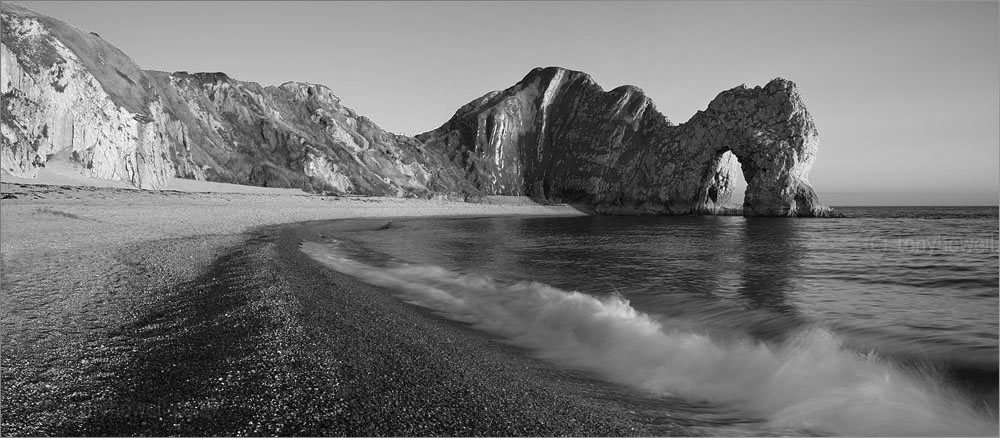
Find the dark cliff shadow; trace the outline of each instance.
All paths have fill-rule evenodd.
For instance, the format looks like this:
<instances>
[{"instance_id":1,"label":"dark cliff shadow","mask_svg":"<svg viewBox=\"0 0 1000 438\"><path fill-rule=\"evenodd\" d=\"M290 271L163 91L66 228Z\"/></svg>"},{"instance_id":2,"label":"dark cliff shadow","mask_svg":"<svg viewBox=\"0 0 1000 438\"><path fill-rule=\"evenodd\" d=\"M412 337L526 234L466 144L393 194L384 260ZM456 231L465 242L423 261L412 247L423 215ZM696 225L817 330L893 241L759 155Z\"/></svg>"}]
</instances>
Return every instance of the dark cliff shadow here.
<instances>
[{"instance_id":1,"label":"dark cliff shadow","mask_svg":"<svg viewBox=\"0 0 1000 438\"><path fill-rule=\"evenodd\" d=\"M582 203L566 203L568 204L563 204L588 215L598 215L594 207L588 204Z\"/></svg>"}]
</instances>

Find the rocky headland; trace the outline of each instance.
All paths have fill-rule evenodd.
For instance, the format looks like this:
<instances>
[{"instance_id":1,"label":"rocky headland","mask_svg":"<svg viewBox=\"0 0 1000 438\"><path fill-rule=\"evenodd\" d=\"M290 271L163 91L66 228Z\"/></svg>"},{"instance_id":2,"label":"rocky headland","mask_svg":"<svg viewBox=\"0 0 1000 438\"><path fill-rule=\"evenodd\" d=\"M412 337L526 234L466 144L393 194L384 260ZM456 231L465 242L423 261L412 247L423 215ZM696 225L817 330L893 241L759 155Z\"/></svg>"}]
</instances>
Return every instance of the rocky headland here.
<instances>
[{"instance_id":1,"label":"rocky headland","mask_svg":"<svg viewBox=\"0 0 1000 438\"><path fill-rule=\"evenodd\" d=\"M534 69L513 87L488 93L464 106L438 129L412 137L392 134L346 106L326 86L295 82L270 87L236 80L224 74L146 71L97 34L85 32L59 20L4 2L0 91L3 95L0 144L3 172L29 179L52 160L71 164L84 176L127 183L138 188L157 189L172 177L268 187L290 187L315 192L425 198L476 199L489 195L525 195L556 202L576 202L604 214L725 214L740 209L729 202L738 165L749 184L741 213L754 216L826 216L834 213L820 202L807 179L818 148L818 133L794 83L778 78L762 87L737 87L723 92L685 124L673 124L638 87L622 86L606 92L586 73L554 67Z\"/></svg>"},{"instance_id":2,"label":"rocky headland","mask_svg":"<svg viewBox=\"0 0 1000 438\"><path fill-rule=\"evenodd\" d=\"M793 82L779 78L760 88L737 87L722 93L685 124L676 125L657 110L654 103L638 87L624 86L606 92L585 73L553 67L533 70L519 84L501 92L492 92L463 106L452 119L437 130L416 136L431 150L445 155L462 166L470 181L479 189L490 194L527 195L554 200L582 202L594 206L599 213L712 214L723 212L733 191L733 179L739 162L748 184L743 214L757 216L823 216L831 213L820 202L805 177L814 161L818 144L816 128Z\"/></svg>"}]
</instances>

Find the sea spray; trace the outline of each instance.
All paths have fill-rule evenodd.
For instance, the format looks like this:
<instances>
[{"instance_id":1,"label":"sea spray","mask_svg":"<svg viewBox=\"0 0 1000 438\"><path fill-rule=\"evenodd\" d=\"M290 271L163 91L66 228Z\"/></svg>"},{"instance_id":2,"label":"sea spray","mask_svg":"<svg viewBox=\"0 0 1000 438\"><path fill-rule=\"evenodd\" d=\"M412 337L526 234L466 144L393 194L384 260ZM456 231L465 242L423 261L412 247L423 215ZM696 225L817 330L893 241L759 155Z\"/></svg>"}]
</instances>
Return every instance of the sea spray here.
<instances>
[{"instance_id":1,"label":"sea spray","mask_svg":"<svg viewBox=\"0 0 1000 438\"><path fill-rule=\"evenodd\" d=\"M564 366L595 372L606 379L657 394L671 395L737 406L767 416L775 427L845 435L971 435L996 436L998 430L996 418L972 408L961 395L927 375L905 371L872 355L861 355L842 346L842 341L829 330L813 326L777 346L756 341L722 342L695 332L668 329L650 316L637 311L618 294L603 298L559 289L535 282L503 283L482 275L456 273L437 266L398 264L382 267L370 265L345 257L335 246L308 242L301 247L307 255L337 271L390 290L405 301L504 338L535 353L538 357Z\"/></svg>"}]
</instances>

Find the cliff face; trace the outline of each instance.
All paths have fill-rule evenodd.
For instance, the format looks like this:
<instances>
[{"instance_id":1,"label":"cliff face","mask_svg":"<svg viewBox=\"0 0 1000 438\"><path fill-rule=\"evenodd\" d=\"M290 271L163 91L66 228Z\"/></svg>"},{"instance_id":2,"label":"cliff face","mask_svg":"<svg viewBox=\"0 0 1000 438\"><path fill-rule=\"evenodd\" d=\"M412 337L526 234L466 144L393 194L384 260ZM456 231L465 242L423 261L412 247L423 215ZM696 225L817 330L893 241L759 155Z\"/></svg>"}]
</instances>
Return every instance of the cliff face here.
<instances>
[{"instance_id":1,"label":"cliff face","mask_svg":"<svg viewBox=\"0 0 1000 438\"><path fill-rule=\"evenodd\" d=\"M3 95L0 143L0 160L4 169L16 175L32 177L45 162L58 157L78 163L83 173L97 178L128 181L139 187L154 187L173 173L172 163L163 155L170 147L156 129L148 129L152 113L160 109L151 98L151 85L138 67L116 49L94 35L85 34L56 21L4 2L2 34L0 39L0 91ZM88 57L77 56L79 52L89 53Z\"/></svg>"},{"instance_id":2,"label":"cliff face","mask_svg":"<svg viewBox=\"0 0 1000 438\"><path fill-rule=\"evenodd\" d=\"M831 213L819 201L806 178L818 145L816 129L793 83L782 78L752 89L741 86L722 93L688 122L677 126L661 114L638 87L624 86L606 92L584 73L557 68L535 69L510 89L485 95L458 110L453 118L437 129L417 136L429 149L446 155L463 167L470 182L488 194L526 194L558 201L573 201L591 204L598 212L615 214L644 213L666 214L715 213L725 211L738 161L749 184L743 209L745 215L782 216L823 216Z\"/></svg>"},{"instance_id":3,"label":"cliff face","mask_svg":"<svg viewBox=\"0 0 1000 438\"><path fill-rule=\"evenodd\" d=\"M439 155L425 154L420 143L409 137L393 135L342 104L332 91L320 85L291 82L273 88L237 81L221 73L190 74L143 71L126 56L95 34L85 33L62 22L5 2L2 12L0 91L3 95L0 146L3 169L17 176L33 177L48 160L64 160L75 164L81 173L97 178L124 181L142 188L156 188L173 176L195 179L275 187L300 187L308 190L392 196L475 195L479 193L453 164L442 161Z\"/></svg>"},{"instance_id":4,"label":"cliff face","mask_svg":"<svg viewBox=\"0 0 1000 438\"><path fill-rule=\"evenodd\" d=\"M463 106L442 127L414 138L392 134L342 104L331 90L321 85L291 82L276 87L235 80L222 73L147 72L96 34L83 32L65 23L5 2L2 9L0 159L4 171L29 178L51 160L69 161L87 176L127 182L142 188L158 188L171 177L368 195L475 197L484 194L519 195L589 204L599 212L613 214L678 214L727 212L735 171L740 164L749 185L742 210L745 215L788 216L824 216L831 212L820 204L806 177L818 147L816 129L793 83L779 78L759 88L738 87L722 93L689 121L679 126L669 121L640 89L629 85L606 92L585 73L558 68L535 69L509 89L492 92Z\"/></svg>"},{"instance_id":5,"label":"cliff face","mask_svg":"<svg viewBox=\"0 0 1000 438\"><path fill-rule=\"evenodd\" d=\"M427 196L437 193L476 193L452 164L441 161L438 156L424 153L420 144L411 138L386 132L369 120L343 105L331 90L321 85L291 82L275 87L262 87L258 84L236 81L221 73L209 74L165 73L149 72L167 103L169 119L179 121L181 129L173 133L174 144L179 145L173 161L178 164L177 176L253 185L281 187L302 187L308 190L327 190L344 193L396 196Z\"/></svg>"}]
</instances>

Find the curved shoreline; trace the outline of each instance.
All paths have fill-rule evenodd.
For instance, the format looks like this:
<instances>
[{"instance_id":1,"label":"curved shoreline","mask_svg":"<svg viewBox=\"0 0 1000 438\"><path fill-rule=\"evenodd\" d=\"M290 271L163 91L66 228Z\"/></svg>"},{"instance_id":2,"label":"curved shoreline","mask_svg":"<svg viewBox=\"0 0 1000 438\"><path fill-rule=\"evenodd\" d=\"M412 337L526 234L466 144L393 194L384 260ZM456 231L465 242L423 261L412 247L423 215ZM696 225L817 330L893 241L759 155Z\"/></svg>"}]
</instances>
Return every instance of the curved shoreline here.
<instances>
[{"instance_id":1,"label":"curved shoreline","mask_svg":"<svg viewBox=\"0 0 1000 438\"><path fill-rule=\"evenodd\" d=\"M651 431L618 406L586 396L580 391L563 391L568 380L585 385L605 385L579 376L560 375L559 370L529 357L518 349L401 301L382 290L321 266L298 249L298 242L318 238L316 230L330 222L316 222L283 227L278 232L277 251L292 292L303 308L307 329L330 356L322 362L339 361L351 365L340 370L348 383L343 416L349 421L350 435L456 435L609 436L663 434L670 430L677 434L678 428Z\"/></svg>"},{"instance_id":2,"label":"curved shoreline","mask_svg":"<svg viewBox=\"0 0 1000 438\"><path fill-rule=\"evenodd\" d=\"M168 435L257 435L636 435L652 433L620 408L555 389L550 376L525 365L530 359L499 343L398 301L380 291L317 265L297 249L298 240L309 232L309 221L341 218L574 214L567 206L465 204L440 201L326 199L314 196L206 194L4 184L3 192L16 195L0 208L3 256L3 435Z\"/></svg>"}]
</instances>

